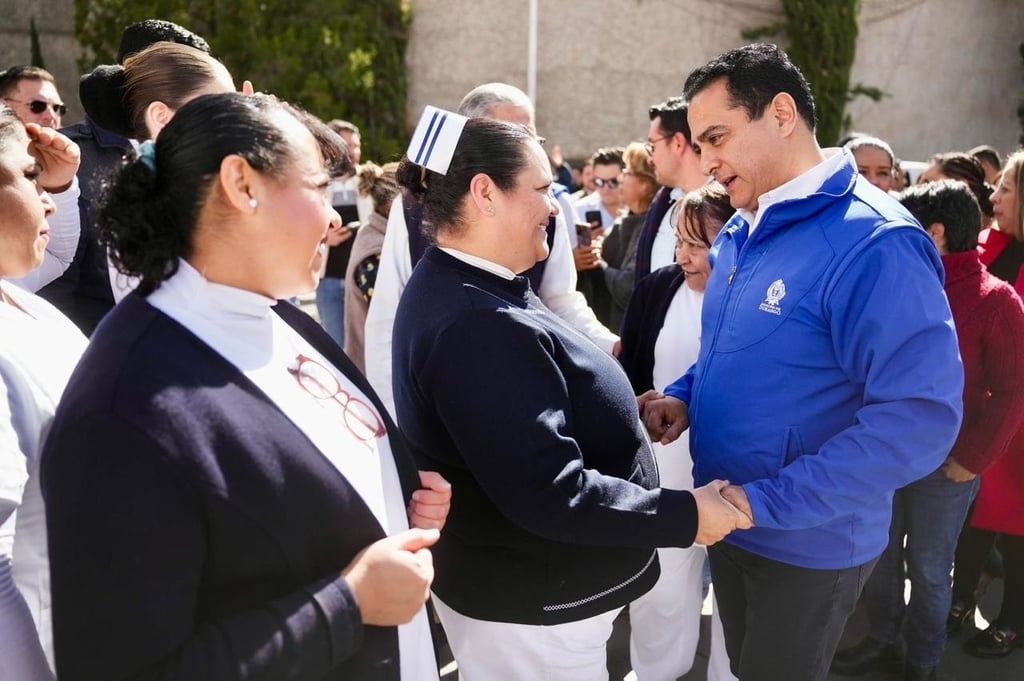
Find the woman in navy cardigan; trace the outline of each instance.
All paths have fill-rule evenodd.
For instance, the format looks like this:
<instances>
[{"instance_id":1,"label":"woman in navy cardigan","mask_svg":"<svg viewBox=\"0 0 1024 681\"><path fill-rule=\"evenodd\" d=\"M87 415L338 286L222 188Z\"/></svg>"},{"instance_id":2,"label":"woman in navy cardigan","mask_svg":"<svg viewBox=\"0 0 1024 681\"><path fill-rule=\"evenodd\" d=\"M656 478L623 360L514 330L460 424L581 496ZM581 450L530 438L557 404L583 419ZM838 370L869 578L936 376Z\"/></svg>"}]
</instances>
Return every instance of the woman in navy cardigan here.
<instances>
[{"instance_id":1,"label":"woman in navy cardigan","mask_svg":"<svg viewBox=\"0 0 1024 681\"><path fill-rule=\"evenodd\" d=\"M398 170L399 183L422 200L435 248L429 249L414 271L396 312L393 380L399 420L422 467L438 471L453 483L452 513L434 553L437 575L433 588L436 604L463 679L607 679L605 644L617 611L652 586L659 576L655 547L711 543L748 522L719 495L720 480L694 492L658 489L658 473L631 386L615 360L544 308L521 273L547 256L546 225L559 208L551 193L551 166L532 132L522 126L437 112L438 126L420 122L409 155L424 157L425 168L405 158Z\"/></svg>"},{"instance_id":2,"label":"woman in navy cardigan","mask_svg":"<svg viewBox=\"0 0 1024 681\"><path fill-rule=\"evenodd\" d=\"M328 228L339 221L326 193L332 166L347 161L343 143L316 119L268 97L227 94L200 97L181 108L159 137L121 170L100 216L101 232L122 272L140 278L140 286L102 322L67 388L42 458L42 487L48 510L57 673L61 679L268 679L438 679L424 607L433 572L430 551L447 512L447 484L435 474L418 477L404 442L367 383L318 325L282 299L314 288Z\"/></svg>"}]
</instances>

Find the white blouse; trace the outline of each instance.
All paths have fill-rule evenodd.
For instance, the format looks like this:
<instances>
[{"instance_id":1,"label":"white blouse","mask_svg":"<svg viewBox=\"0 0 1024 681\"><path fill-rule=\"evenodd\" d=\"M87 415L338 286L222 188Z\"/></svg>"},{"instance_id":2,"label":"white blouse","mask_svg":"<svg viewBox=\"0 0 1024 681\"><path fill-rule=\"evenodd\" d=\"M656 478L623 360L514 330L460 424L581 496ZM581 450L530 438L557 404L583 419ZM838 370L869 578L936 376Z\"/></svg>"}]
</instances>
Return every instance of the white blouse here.
<instances>
[{"instance_id":1,"label":"white blouse","mask_svg":"<svg viewBox=\"0 0 1024 681\"><path fill-rule=\"evenodd\" d=\"M369 398L271 309L278 301L256 293L209 282L191 265L181 259L178 272L147 298L149 303L183 325L246 376L298 427L358 492L389 535L408 529L408 521L397 469L387 436L362 440L347 426L342 405L346 398L320 399L306 390L292 372L300 355L329 370L349 399L360 399L380 419ZM426 610L422 610L411 623L398 627L402 679L438 679Z\"/></svg>"},{"instance_id":2,"label":"white blouse","mask_svg":"<svg viewBox=\"0 0 1024 681\"><path fill-rule=\"evenodd\" d=\"M6 282L0 282L0 289L22 309L0 302L0 475L0 679L53 680L52 631L45 511L38 481L39 459L58 403L73 370L86 347L88 341L70 321L46 301Z\"/></svg>"}]
</instances>

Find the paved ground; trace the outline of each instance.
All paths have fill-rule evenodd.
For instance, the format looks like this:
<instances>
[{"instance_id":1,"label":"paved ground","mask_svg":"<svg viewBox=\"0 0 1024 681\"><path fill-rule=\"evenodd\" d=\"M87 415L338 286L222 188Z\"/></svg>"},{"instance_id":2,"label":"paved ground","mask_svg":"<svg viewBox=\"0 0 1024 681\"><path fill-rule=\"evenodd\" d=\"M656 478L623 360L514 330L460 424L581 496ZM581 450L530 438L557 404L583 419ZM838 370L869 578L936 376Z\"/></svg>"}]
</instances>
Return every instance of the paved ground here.
<instances>
[{"instance_id":1,"label":"paved ground","mask_svg":"<svg viewBox=\"0 0 1024 681\"><path fill-rule=\"evenodd\" d=\"M964 631L950 641L939 669L939 681L1024 681L1024 649L1019 650L1004 658L996 660L984 660L968 656L962 649L963 642L973 633L973 629L965 627ZM636 681L636 677L630 671L628 650L628 625L623 617L619 619L609 646L609 668L611 681ZM705 615L702 619L701 639L694 668L677 681L706 681L709 627L709 616ZM983 628L995 614L1002 596L1002 580L995 580L982 600L977 625ZM858 610L850 620L840 648L854 644L862 638L866 629L866 617L862 609ZM879 673L857 677L830 675L827 681L899 681L900 675L891 676ZM446 648L443 656L442 681L457 681L459 676Z\"/></svg>"}]
</instances>

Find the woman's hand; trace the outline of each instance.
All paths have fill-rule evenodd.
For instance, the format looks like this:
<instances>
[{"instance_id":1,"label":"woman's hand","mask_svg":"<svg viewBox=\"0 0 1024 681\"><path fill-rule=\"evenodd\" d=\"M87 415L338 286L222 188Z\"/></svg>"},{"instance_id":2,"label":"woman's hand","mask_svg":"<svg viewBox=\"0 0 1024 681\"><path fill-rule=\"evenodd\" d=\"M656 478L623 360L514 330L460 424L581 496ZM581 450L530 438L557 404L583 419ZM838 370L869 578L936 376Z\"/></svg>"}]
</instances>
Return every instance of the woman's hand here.
<instances>
[{"instance_id":1,"label":"woman's hand","mask_svg":"<svg viewBox=\"0 0 1024 681\"><path fill-rule=\"evenodd\" d=\"M736 529L748 529L754 525L751 518L728 501L723 495L723 490L729 489L734 490L738 488L730 488L728 482L716 480L693 491L698 511L698 530L694 542L706 546L716 543ZM743 498L745 503L746 497L744 493Z\"/></svg>"},{"instance_id":2,"label":"woman's hand","mask_svg":"<svg viewBox=\"0 0 1024 681\"><path fill-rule=\"evenodd\" d=\"M356 597L364 625L395 626L410 622L427 600L434 572L431 554L428 547L436 543L440 535L438 530L411 529L399 534L376 541L360 552L342 573Z\"/></svg>"},{"instance_id":3,"label":"woman's hand","mask_svg":"<svg viewBox=\"0 0 1024 681\"><path fill-rule=\"evenodd\" d=\"M25 128L30 141L29 150L41 167L42 171L38 178L39 186L49 193L61 193L71 187L81 161L81 153L78 145L55 129L42 127L34 123L27 123Z\"/></svg>"},{"instance_id":4,"label":"woman's hand","mask_svg":"<svg viewBox=\"0 0 1024 681\"><path fill-rule=\"evenodd\" d=\"M412 499L408 507L409 522L412 527L424 529L442 529L450 510L451 498L451 484L438 473L433 471L419 471L420 480L423 487L412 494Z\"/></svg>"}]
</instances>

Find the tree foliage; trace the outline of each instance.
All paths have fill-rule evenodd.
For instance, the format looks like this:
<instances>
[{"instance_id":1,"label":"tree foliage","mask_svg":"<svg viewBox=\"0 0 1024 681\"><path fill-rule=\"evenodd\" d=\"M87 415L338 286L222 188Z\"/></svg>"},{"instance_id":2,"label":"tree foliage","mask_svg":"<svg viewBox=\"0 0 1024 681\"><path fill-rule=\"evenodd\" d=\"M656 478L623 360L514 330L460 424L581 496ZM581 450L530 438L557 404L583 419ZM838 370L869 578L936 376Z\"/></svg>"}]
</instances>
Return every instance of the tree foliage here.
<instances>
[{"instance_id":1,"label":"tree foliage","mask_svg":"<svg viewBox=\"0 0 1024 681\"><path fill-rule=\"evenodd\" d=\"M210 44L214 55L225 63L239 86L243 79L251 80L257 89L298 104L324 119L344 118L360 126L366 157L384 161L401 154L407 134L405 115L407 88L404 59L411 13L408 0L307 0L299 4L288 0L75 0L75 33L85 53L79 65L84 72L101 63L113 63L125 25L152 17L173 21L203 36Z\"/></svg>"},{"instance_id":2,"label":"tree foliage","mask_svg":"<svg viewBox=\"0 0 1024 681\"><path fill-rule=\"evenodd\" d=\"M861 0L782 0L785 21L743 32L743 37L752 40L784 31L789 37L788 54L807 79L814 95L818 113L817 137L822 144L835 144L849 125L849 117L844 113L847 102L857 95L867 96L877 101L885 94L876 88L860 84L850 88L850 75L854 60Z\"/></svg>"}]
</instances>

